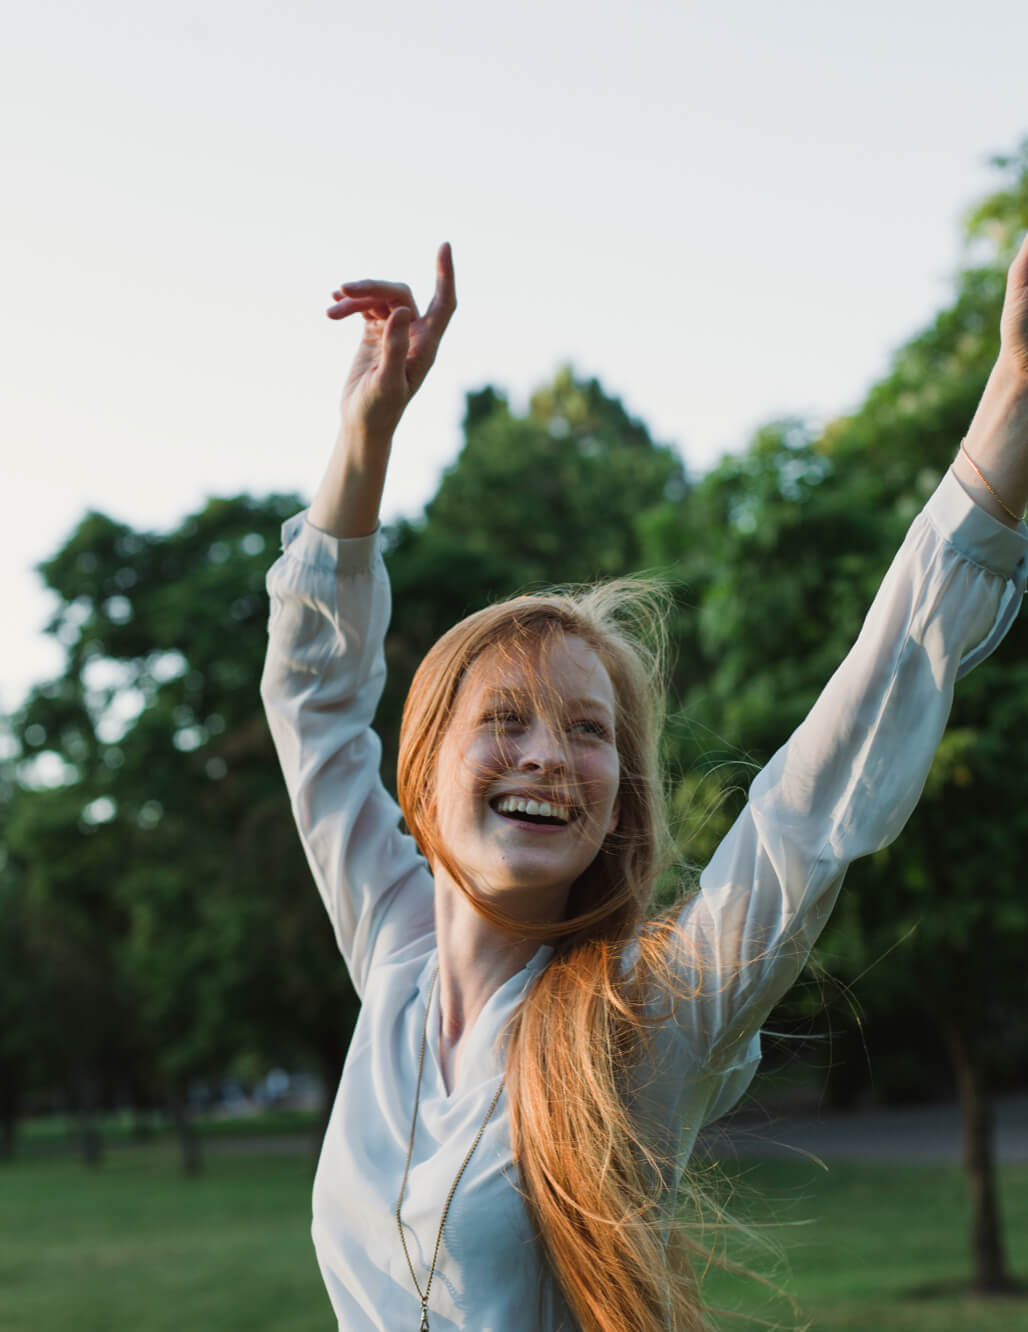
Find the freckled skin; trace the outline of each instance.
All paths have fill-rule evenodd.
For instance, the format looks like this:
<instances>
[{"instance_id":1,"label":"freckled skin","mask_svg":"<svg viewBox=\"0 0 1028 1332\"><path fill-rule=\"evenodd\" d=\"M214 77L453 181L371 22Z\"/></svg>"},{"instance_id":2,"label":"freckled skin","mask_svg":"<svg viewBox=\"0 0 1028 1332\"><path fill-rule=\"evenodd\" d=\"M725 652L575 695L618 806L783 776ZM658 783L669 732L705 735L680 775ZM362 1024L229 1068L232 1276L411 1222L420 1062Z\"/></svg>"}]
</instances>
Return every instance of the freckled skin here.
<instances>
[{"instance_id":1,"label":"freckled skin","mask_svg":"<svg viewBox=\"0 0 1028 1332\"><path fill-rule=\"evenodd\" d=\"M548 901L566 897L571 885L584 872L617 822L620 769L615 740L615 700L610 677L596 653L579 638L560 635L533 661L516 662L495 653L484 655L470 671L459 692L455 712L440 749L437 771L438 826L443 844L473 886L500 901L514 889L541 891ZM533 827L497 814L489 802L499 795L522 793L574 806L579 814L565 827Z\"/></svg>"}]
</instances>

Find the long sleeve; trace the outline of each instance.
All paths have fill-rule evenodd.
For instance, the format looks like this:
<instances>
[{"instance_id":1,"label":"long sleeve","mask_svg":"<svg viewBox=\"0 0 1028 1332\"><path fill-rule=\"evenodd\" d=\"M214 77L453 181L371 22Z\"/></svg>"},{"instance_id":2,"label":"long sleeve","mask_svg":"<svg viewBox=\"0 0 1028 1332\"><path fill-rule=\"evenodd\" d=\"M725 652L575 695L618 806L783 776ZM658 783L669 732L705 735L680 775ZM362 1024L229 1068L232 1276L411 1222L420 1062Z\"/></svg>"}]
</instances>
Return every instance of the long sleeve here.
<instances>
[{"instance_id":1,"label":"long sleeve","mask_svg":"<svg viewBox=\"0 0 1028 1332\"><path fill-rule=\"evenodd\" d=\"M752 783L747 804L701 876L700 890L679 916L680 969L696 987L696 1000L678 1007L673 1056L678 1067L699 1065L714 1079L706 1119L722 1114L748 1083L759 1057L759 1026L794 981L831 911L850 863L889 844L902 830L919 798L950 712L955 681L996 648L1018 612L1028 569L1028 529L1009 530L974 504L949 472L912 525L877 594L856 642L805 720Z\"/></svg>"},{"instance_id":2,"label":"long sleeve","mask_svg":"<svg viewBox=\"0 0 1028 1332\"><path fill-rule=\"evenodd\" d=\"M372 964L433 929L432 879L411 838L399 832L399 811L380 780L381 744L370 726L386 678L382 645L390 613L389 585L376 537L338 540L312 527L301 513L283 525L283 553L269 571L267 583L270 600L269 642L261 693L304 849L358 994L363 995Z\"/></svg>"}]
</instances>

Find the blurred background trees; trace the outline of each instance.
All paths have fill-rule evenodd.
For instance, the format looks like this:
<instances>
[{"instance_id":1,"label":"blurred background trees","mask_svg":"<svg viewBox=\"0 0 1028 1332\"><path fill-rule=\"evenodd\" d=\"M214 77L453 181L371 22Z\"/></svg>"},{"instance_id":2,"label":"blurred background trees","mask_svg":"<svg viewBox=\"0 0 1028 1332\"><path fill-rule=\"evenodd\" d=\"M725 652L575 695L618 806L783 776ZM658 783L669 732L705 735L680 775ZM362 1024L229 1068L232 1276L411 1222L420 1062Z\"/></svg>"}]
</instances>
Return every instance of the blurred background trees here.
<instances>
[{"instance_id":1,"label":"blurred background trees","mask_svg":"<svg viewBox=\"0 0 1028 1332\"><path fill-rule=\"evenodd\" d=\"M166 1106L179 1127L187 1169L201 1164L187 1109L189 1086L237 1064L313 1068L333 1094L357 1005L301 853L256 691L265 645L264 573L278 551L280 523L303 505L298 496L216 498L170 533L141 532L91 512L39 572L60 601L50 629L66 653L62 675L37 687L10 723L14 752L0 771L0 1109L2 1150L13 1152L18 1115L59 1105L75 1107L85 1159L101 1160L96 1114L105 1105ZM860 409L818 431L798 418L766 423L745 451L690 482L678 457L595 381L563 367L519 414L495 386L467 395L463 448L419 519L395 523L384 533L396 607L387 645L391 671L379 718L390 781L403 696L421 655L458 617L494 598L550 584L659 568L675 587L673 699L666 747L684 861L701 866L741 806L750 778L798 724L847 650L906 527L940 480L972 416L996 355L1006 270L1028 218L1028 143L1017 157L995 160L1009 181L967 219L966 258L953 303L899 351ZM992 1183L989 1097L995 1089L1024 1084L1028 1070L1025 1022L1028 921L1019 850L1028 838L1021 737L1028 725L1028 632L1021 616L998 654L961 683L949 728L917 811L897 845L857 865L817 954L817 985L797 987L772 1024L797 1033L832 1030L829 1099L850 1104L871 1084L879 1098L914 1099L957 1090L964 1110L978 1286L998 1290L1008 1281Z\"/></svg>"}]
</instances>

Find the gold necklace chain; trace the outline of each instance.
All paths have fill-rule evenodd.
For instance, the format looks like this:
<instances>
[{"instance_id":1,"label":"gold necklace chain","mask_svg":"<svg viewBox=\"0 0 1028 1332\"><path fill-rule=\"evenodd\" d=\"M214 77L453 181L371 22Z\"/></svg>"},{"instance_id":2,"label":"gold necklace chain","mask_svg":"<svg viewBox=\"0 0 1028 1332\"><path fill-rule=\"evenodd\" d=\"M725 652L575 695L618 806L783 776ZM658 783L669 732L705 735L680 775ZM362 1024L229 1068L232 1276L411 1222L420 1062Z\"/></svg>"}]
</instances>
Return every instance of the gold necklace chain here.
<instances>
[{"instance_id":1,"label":"gold necklace chain","mask_svg":"<svg viewBox=\"0 0 1028 1332\"><path fill-rule=\"evenodd\" d=\"M429 1274L424 1293L418 1283L407 1247L401 1219L401 1208L407 1181L413 1149L427 1037L428 1020L432 996L439 972L437 967L426 1001L425 1021L422 1036L410 1139L402 1184L396 1208L396 1218L402 1245L413 1282L421 1303L421 1320L418 1332L429 1332L428 1311L428 1301L447 1214L458 1184L482 1136L501 1094L505 1079L502 1078L485 1117L449 1191L438 1230Z\"/></svg>"}]
</instances>

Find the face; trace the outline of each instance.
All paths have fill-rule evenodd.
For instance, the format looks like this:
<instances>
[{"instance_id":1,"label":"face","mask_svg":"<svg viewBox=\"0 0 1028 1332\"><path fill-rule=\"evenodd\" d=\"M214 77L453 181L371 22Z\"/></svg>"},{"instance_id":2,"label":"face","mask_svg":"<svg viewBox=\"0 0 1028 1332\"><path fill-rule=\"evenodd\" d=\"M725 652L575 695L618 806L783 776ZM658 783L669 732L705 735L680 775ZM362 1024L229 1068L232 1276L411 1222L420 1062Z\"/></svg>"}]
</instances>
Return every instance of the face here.
<instances>
[{"instance_id":1,"label":"face","mask_svg":"<svg viewBox=\"0 0 1028 1332\"><path fill-rule=\"evenodd\" d=\"M619 760L615 740L615 697L610 677L596 653L580 638L558 634L544 647L518 661L493 649L478 659L460 686L453 716L440 748L437 770L437 807L440 842L474 888L506 908L522 897L531 914L560 919L570 886L589 866L618 819Z\"/></svg>"}]
</instances>

